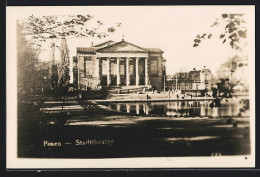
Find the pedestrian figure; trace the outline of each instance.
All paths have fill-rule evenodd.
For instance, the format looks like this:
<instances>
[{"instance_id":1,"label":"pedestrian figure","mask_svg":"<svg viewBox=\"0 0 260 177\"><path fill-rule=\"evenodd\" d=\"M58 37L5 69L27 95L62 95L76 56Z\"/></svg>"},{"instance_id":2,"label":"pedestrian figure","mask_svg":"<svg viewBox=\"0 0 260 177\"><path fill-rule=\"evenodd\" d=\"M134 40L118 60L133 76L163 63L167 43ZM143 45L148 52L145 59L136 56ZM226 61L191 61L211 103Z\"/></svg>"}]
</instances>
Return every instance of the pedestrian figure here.
<instances>
[{"instance_id":1,"label":"pedestrian figure","mask_svg":"<svg viewBox=\"0 0 260 177\"><path fill-rule=\"evenodd\" d=\"M149 97L147 94L147 97L146 95L148 101Z\"/></svg>"},{"instance_id":2,"label":"pedestrian figure","mask_svg":"<svg viewBox=\"0 0 260 177\"><path fill-rule=\"evenodd\" d=\"M179 99L179 95L177 93L177 99Z\"/></svg>"},{"instance_id":3,"label":"pedestrian figure","mask_svg":"<svg viewBox=\"0 0 260 177\"><path fill-rule=\"evenodd\" d=\"M191 100L192 98L192 93L191 95Z\"/></svg>"}]
</instances>

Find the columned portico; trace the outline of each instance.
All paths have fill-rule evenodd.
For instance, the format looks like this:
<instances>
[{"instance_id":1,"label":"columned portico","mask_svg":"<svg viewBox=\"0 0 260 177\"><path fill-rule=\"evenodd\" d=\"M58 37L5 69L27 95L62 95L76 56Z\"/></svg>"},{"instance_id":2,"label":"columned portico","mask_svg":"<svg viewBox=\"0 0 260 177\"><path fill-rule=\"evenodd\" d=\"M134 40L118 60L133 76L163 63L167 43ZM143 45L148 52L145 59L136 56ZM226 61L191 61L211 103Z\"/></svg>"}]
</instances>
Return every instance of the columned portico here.
<instances>
[{"instance_id":1,"label":"columned portico","mask_svg":"<svg viewBox=\"0 0 260 177\"><path fill-rule=\"evenodd\" d=\"M108 64L109 63L110 74L107 78L108 71L104 76L105 72L104 71L102 77L103 79L102 86L109 85L103 81L109 82L111 87L112 86L147 86L146 81L146 76L148 77L146 70L148 69L148 66L145 66L145 62L147 64L149 63L144 61L149 58L148 52L142 49L136 48L137 51L122 51L114 52L114 50L105 51L99 50L96 54L98 58L101 58L107 62L103 63L103 64L107 65L107 66L103 66L108 70ZM106 60L110 57L110 62L107 61ZM115 82L112 82L113 78L114 76Z\"/></svg>"},{"instance_id":2,"label":"columned portico","mask_svg":"<svg viewBox=\"0 0 260 177\"><path fill-rule=\"evenodd\" d=\"M97 57L98 62L97 63L97 70L98 68L97 74L98 72L99 85L103 86L107 85L108 86L147 86L149 85L148 68L147 64L148 66L147 58L145 57L124 57L124 55L121 56L123 57ZM114 77L115 81L112 81ZM102 82L100 81L103 80Z\"/></svg>"}]
</instances>

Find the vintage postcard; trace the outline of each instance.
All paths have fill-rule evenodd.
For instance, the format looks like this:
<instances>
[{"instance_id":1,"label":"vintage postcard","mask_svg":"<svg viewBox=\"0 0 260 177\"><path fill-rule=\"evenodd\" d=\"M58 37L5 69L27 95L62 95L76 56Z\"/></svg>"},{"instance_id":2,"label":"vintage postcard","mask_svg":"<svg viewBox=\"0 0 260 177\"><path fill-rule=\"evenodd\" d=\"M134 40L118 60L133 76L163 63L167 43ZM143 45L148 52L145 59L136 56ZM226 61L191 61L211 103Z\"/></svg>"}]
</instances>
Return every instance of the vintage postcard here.
<instances>
[{"instance_id":1,"label":"vintage postcard","mask_svg":"<svg viewBox=\"0 0 260 177\"><path fill-rule=\"evenodd\" d=\"M255 167L255 161L255 10L255 6L235 6L70 6L7 6L7 46L7 120L7 169L79 168L184 168Z\"/></svg>"}]
</instances>

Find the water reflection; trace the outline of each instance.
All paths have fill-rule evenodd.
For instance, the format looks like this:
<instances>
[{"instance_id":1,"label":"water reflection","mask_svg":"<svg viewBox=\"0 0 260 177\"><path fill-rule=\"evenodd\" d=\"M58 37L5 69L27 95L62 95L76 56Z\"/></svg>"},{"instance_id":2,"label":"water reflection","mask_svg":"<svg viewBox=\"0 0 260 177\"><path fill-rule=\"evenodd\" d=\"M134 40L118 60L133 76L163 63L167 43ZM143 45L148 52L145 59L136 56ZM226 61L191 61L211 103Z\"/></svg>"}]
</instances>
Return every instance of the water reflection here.
<instances>
[{"instance_id":1,"label":"water reflection","mask_svg":"<svg viewBox=\"0 0 260 177\"><path fill-rule=\"evenodd\" d=\"M182 117L224 117L237 116L241 117L245 116L249 116L249 100L221 100L221 107L217 107L211 108L210 105L211 101L182 101L160 102L151 102L129 103L110 103L106 105L120 112L124 112L139 115L159 116Z\"/></svg>"}]
</instances>

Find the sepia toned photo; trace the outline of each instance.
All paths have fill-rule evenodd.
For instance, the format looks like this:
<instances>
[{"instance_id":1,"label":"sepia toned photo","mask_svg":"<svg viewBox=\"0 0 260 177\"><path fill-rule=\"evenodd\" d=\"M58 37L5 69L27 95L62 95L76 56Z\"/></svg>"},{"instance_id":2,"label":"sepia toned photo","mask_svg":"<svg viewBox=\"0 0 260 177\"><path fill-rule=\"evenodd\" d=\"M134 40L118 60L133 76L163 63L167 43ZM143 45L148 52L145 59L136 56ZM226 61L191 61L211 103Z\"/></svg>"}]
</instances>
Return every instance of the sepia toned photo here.
<instances>
[{"instance_id":1,"label":"sepia toned photo","mask_svg":"<svg viewBox=\"0 0 260 177\"><path fill-rule=\"evenodd\" d=\"M32 7L7 7L7 98L7 168L154 168L255 167L255 112L254 91L255 45L254 6L98 6L64 7L60 6Z\"/></svg>"}]
</instances>

